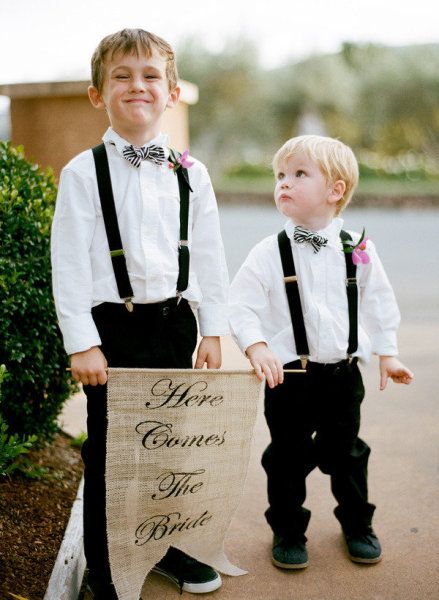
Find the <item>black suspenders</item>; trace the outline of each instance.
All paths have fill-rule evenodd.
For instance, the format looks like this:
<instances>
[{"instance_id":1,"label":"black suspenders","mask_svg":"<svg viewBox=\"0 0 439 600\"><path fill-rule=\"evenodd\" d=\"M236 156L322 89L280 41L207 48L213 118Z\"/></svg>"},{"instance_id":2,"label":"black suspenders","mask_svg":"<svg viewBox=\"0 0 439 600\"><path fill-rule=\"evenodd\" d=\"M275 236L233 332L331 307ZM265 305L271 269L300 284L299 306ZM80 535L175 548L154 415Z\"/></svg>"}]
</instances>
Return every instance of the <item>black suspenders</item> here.
<instances>
[{"instance_id":1,"label":"black suspenders","mask_svg":"<svg viewBox=\"0 0 439 600\"><path fill-rule=\"evenodd\" d=\"M296 347L296 351L300 358L303 369L306 369L306 365L309 358L309 349L303 315L303 310L300 297L298 283L290 240L283 229L278 235L278 242L284 276L285 288L293 327L293 331ZM351 254L345 253L346 269L346 281L349 315L349 338L347 352L349 360L358 347L358 294L356 274L356 265L352 262L352 258ZM352 240L351 236L345 231L341 231L340 236L342 240Z\"/></svg>"},{"instance_id":2,"label":"black suspenders","mask_svg":"<svg viewBox=\"0 0 439 600\"><path fill-rule=\"evenodd\" d=\"M132 299L133 293L127 270L125 255L122 244L112 188L107 154L104 143L92 148L95 164L98 187L103 216L110 252L113 267L119 295L124 301L127 308L131 313L133 309ZM180 230L179 253L179 274L177 284L177 294L181 294L188 287L189 273L189 264L190 260L188 244L189 198L190 187L187 170L180 166L177 172L180 197Z\"/></svg>"},{"instance_id":3,"label":"black suspenders","mask_svg":"<svg viewBox=\"0 0 439 600\"><path fill-rule=\"evenodd\" d=\"M119 295L124 301L130 313L133 309L132 299L134 294L130 282L127 269L125 255L122 244L115 206L112 188L107 154L104 144L100 144L92 149L96 170L98 187L103 216L110 252L113 268L118 289Z\"/></svg>"},{"instance_id":4,"label":"black suspenders","mask_svg":"<svg viewBox=\"0 0 439 600\"><path fill-rule=\"evenodd\" d=\"M352 254L348 253L345 253L346 271L346 286L348 302L349 320L349 339L347 353L349 358L358 348L358 293L356 273L357 269L356 265L352 262ZM346 231L342 230L340 233L340 238L344 241L352 241L352 237Z\"/></svg>"}]
</instances>

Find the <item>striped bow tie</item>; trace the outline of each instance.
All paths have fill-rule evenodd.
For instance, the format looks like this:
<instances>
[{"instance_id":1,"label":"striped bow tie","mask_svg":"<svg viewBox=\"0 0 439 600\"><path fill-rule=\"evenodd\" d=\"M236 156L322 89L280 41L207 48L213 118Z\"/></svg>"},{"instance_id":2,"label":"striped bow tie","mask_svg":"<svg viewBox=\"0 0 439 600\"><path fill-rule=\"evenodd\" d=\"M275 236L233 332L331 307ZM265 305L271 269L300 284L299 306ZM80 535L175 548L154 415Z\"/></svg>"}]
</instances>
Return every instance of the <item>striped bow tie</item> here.
<instances>
[{"instance_id":1,"label":"striped bow tie","mask_svg":"<svg viewBox=\"0 0 439 600\"><path fill-rule=\"evenodd\" d=\"M142 160L148 160L159 166L166 161L166 158L164 150L161 146L149 145L151 146L138 147L131 145L123 147L123 156L132 164L137 168L139 168Z\"/></svg>"},{"instance_id":2,"label":"striped bow tie","mask_svg":"<svg viewBox=\"0 0 439 600\"><path fill-rule=\"evenodd\" d=\"M327 245L328 239L302 227L296 226L294 230L294 241L299 244L302 243L307 242L312 245L315 253L319 252L320 248Z\"/></svg>"}]
</instances>

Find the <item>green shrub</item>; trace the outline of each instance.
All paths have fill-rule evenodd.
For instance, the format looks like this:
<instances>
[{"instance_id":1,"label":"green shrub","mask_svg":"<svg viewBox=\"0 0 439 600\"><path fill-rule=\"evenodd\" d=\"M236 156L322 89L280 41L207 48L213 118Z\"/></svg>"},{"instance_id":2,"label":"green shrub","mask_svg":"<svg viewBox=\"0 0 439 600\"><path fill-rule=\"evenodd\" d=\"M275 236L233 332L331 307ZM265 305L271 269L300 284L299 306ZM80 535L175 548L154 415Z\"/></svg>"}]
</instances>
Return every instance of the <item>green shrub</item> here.
<instances>
[{"instance_id":1,"label":"green shrub","mask_svg":"<svg viewBox=\"0 0 439 600\"><path fill-rule=\"evenodd\" d=\"M56 187L51 171L43 172L24 158L22 148L14 148L8 143L0 141L0 298L0 363L6 364L9 376L3 385L2 415L12 432L19 435L36 435L40 438L50 439L57 430L56 420L64 401L74 389L66 369L69 362L64 351L55 313L51 289L50 258L50 229L56 194Z\"/></svg>"},{"instance_id":2,"label":"green shrub","mask_svg":"<svg viewBox=\"0 0 439 600\"><path fill-rule=\"evenodd\" d=\"M232 167L226 172L225 176L229 178L269 178L273 179L274 177L272 169L270 165L260 164L256 164L245 162L236 165Z\"/></svg>"},{"instance_id":3,"label":"green shrub","mask_svg":"<svg viewBox=\"0 0 439 600\"><path fill-rule=\"evenodd\" d=\"M17 435L9 435L7 425L0 413L0 478L11 475L15 471L20 471L28 477L38 477L44 474L44 470L35 465L29 460L25 456L29 451L37 440L35 435L24 437L20 440ZM0 403L1 401L1 391L2 385L7 376L5 365L0 365Z\"/></svg>"}]
</instances>

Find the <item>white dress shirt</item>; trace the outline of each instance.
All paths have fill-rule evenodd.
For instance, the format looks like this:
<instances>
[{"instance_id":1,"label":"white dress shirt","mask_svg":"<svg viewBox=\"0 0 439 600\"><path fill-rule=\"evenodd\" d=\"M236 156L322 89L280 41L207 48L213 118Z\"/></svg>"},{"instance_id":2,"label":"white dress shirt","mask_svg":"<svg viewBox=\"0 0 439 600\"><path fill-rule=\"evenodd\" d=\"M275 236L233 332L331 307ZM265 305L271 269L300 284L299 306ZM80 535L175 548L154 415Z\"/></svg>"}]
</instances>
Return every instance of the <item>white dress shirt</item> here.
<instances>
[{"instance_id":1,"label":"white dress shirt","mask_svg":"<svg viewBox=\"0 0 439 600\"><path fill-rule=\"evenodd\" d=\"M56 207L52 228L52 255L53 287L57 313L67 353L72 354L100 344L100 338L91 314L92 307L104 302L123 303L118 293L103 220L92 152L88 149L68 163L61 174ZM160 302L175 296L178 276L178 242L180 238L179 193L177 176L166 162L160 167L145 159L137 169L122 156L123 149L128 143L109 127L103 138L108 156L115 204L130 281L134 292L133 304ZM194 164L188 171L191 186L194 192L190 194L189 227L190 271L188 289L182 294L197 311L201 336L228 334L227 313L228 276L220 230L216 200L208 173L204 165L191 157ZM148 143L164 146L166 151L167 137L161 134Z\"/></svg>"},{"instance_id":2,"label":"white dress shirt","mask_svg":"<svg viewBox=\"0 0 439 600\"><path fill-rule=\"evenodd\" d=\"M349 330L345 257L339 237L343 222L341 218L335 218L328 227L316 233L328 238L328 244L316 254L309 243L299 244L293 241L294 223L290 221L284 226L292 246L311 360L320 363L334 363L346 358ZM298 359L284 282L281 260L276 235L270 235L253 248L232 282L230 293L230 321L232 332L243 353L251 344L264 341L284 364ZM401 319L393 291L372 242L368 239L366 248L371 263L358 265L357 272L359 295L359 305L358 350L354 355L367 362L373 352L379 355L397 355L396 331ZM359 241L359 233L350 232L354 241Z\"/></svg>"}]
</instances>

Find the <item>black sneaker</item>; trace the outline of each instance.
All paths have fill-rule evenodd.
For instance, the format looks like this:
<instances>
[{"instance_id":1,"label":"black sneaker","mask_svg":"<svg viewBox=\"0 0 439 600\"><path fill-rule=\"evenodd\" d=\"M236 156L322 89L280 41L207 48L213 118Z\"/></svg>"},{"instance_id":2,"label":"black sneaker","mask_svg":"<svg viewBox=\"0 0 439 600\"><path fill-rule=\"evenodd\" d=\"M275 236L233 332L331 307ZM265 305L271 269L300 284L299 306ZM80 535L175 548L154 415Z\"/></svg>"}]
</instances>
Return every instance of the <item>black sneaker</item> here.
<instances>
[{"instance_id":1,"label":"black sneaker","mask_svg":"<svg viewBox=\"0 0 439 600\"><path fill-rule=\"evenodd\" d=\"M380 561L382 552L380 543L372 528L369 528L362 533L350 533L343 531L344 536L347 546L349 557L353 562L371 564L376 563Z\"/></svg>"},{"instance_id":2,"label":"black sneaker","mask_svg":"<svg viewBox=\"0 0 439 600\"><path fill-rule=\"evenodd\" d=\"M221 576L211 567L194 559L176 548L170 547L167 553L151 571L166 577L179 587L180 592L184 591L197 594L212 592L222 586Z\"/></svg>"},{"instance_id":3,"label":"black sneaker","mask_svg":"<svg viewBox=\"0 0 439 600\"><path fill-rule=\"evenodd\" d=\"M306 548L304 539L298 540L292 540L275 534L273 538L272 557L272 561L275 566L285 569L302 569L308 567L308 554Z\"/></svg>"}]
</instances>

